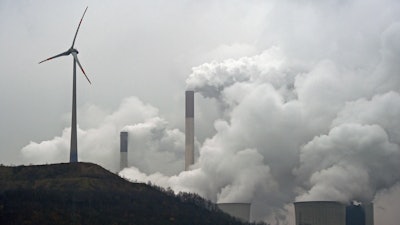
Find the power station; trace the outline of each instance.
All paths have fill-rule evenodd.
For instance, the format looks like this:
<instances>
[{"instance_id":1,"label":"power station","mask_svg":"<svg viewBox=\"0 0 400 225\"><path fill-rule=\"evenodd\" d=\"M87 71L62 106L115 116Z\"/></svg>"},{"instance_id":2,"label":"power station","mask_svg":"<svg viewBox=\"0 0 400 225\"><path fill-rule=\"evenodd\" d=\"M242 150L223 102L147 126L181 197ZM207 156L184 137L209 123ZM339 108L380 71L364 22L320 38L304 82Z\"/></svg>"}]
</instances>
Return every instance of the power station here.
<instances>
[{"instance_id":1,"label":"power station","mask_svg":"<svg viewBox=\"0 0 400 225\"><path fill-rule=\"evenodd\" d=\"M373 207L373 203L361 204L353 204L346 205L342 203L334 201L310 201L306 202L294 202L295 210L295 215L296 225L374 225Z\"/></svg>"},{"instance_id":2,"label":"power station","mask_svg":"<svg viewBox=\"0 0 400 225\"><path fill-rule=\"evenodd\" d=\"M185 100L186 98L185 105L185 171L189 170L190 166L194 164L194 91L186 91L185 94Z\"/></svg>"},{"instance_id":3,"label":"power station","mask_svg":"<svg viewBox=\"0 0 400 225\"><path fill-rule=\"evenodd\" d=\"M122 131L124 132L120 132L120 170L122 170L127 167L128 167L128 162L127 158L128 150L128 132Z\"/></svg>"},{"instance_id":4,"label":"power station","mask_svg":"<svg viewBox=\"0 0 400 225\"><path fill-rule=\"evenodd\" d=\"M356 203L346 204L336 201L304 201L302 202L294 202L295 214L295 224L298 225L374 225L374 214L373 203ZM187 172L194 163L194 91L190 90L185 91L185 169ZM229 203L217 203L218 208L222 211L233 217L237 218L244 222L250 222L251 208L251 203L245 203L231 202ZM128 165L128 132L122 131L120 134L120 171L129 166Z\"/></svg>"}]
</instances>

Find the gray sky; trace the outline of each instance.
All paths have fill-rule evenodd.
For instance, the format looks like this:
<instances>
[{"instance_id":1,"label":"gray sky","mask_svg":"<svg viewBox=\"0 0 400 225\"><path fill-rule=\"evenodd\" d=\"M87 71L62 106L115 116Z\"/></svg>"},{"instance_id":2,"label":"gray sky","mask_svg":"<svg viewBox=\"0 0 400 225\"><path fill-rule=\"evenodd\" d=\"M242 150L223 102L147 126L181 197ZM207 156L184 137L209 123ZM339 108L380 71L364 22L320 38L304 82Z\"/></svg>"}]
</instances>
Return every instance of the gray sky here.
<instances>
[{"instance_id":1,"label":"gray sky","mask_svg":"<svg viewBox=\"0 0 400 225\"><path fill-rule=\"evenodd\" d=\"M78 105L95 104L100 107L111 110L118 106L123 97L135 96L158 107L176 126L182 127L181 113L183 93L186 78L191 71L191 67L218 57L224 57L224 53L211 53L221 46L244 43L255 44L262 31L258 27L264 13L255 2L250 4L239 2L243 7L223 2L203 1L199 3L192 1L178 1L172 4L164 1L121 1L117 3L106 1L101 2L81 1L64 2L44 1L1 1L1 50L1 90L2 118L1 141L2 151L8 152L2 155L1 163L15 162L18 150L31 141L45 140L54 137L69 121L71 95L72 59L65 57L38 66L39 61L69 48L78 22L87 4L89 9L78 36L76 46L80 52L79 57L94 85L90 86L82 80L83 76L78 77ZM240 56L247 53L246 47L243 52L233 52L230 54Z\"/></svg>"},{"instance_id":2,"label":"gray sky","mask_svg":"<svg viewBox=\"0 0 400 225\"><path fill-rule=\"evenodd\" d=\"M114 172L118 167L118 137L121 130L129 131L130 167L120 174L133 180L148 181L179 191L193 191L216 202L252 201L252 219L292 223L291 202L299 200L375 201L376 224L396 224L400 218L392 208L398 208L399 185L400 153L400 119L400 78L400 4L395 0L360 0L348 1L334 0L206 1L183 0L179 1L5 1L0 1L0 111L0 164L56 163L68 161L72 71L72 57L64 57L38 65L39 61L64 51L70 47L75 30L85 7L89 6L75 45L80 52L79 58L93 84L89 85L78 71L78 140L80 160L96 162ZM196 91L196 137L197 159L192 171L183 173L184 119L184 91L187 87Z\"/></svg>"}]
</instances>

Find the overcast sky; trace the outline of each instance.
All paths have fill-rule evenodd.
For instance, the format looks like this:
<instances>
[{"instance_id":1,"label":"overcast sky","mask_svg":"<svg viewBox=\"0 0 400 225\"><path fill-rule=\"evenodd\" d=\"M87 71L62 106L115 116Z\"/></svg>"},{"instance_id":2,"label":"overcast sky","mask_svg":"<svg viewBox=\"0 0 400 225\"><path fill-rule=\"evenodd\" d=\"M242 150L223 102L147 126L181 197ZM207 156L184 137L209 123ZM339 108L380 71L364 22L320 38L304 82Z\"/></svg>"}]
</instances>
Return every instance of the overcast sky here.
<instances>
[{"instance_id":1,"label":"overcast sky","mask_svg":"<svg viewBox=\"0 0 400 225\"><path fill-rule=\"evenodd\" d=\"M78 70L78 152L80 160L95 162L113 171L118 169L119 131L129 131L130 168L120 174L133 180L150 181L177 191L193 191L215 202L252 201L252 219L293 223L290 202L306 200L375 201L376 224L397 225L400 217L393 209L399 208L400 131L400 76L400 3L396 0L299 0L247 1L243 0L115 1L22 1L0 0L0 164L54 163L68 161L70 116L72 91L72 56L63 57L38 65L39 61L67 50L72 43L74 33L85 7L89 6L75 44L79 52L79 59L93 84L91 86ZM183 172L184 120L184 92L188 88L196 91L196 163L191 172Z\"/></svg>"},{"instance_id":2,"label":"overcast sky","mask_svg":"<svg viewBox=\"0 0 400 225\"><path fill-rule=\"evenodd\" d=\"M190 73L192 67L204 62L219 58L243 56L255 52L263 31L262 25L268 7L264 9L264 3L258 2L247 3L239 1L235 4L221 1L178 1L174 3L163 1L121 1L117 3L109 1L98 2L84 1L59 2L51 1L0 1L1 17L1 81L2 127L0 136L2 149L8 153L1 156L1 161L5 163L16 160L17 151L32 140L37 141L45 140L59 134L61 129L69 123L69 115L71 106L72 58L65 57L40 65L37 62L66 50L70 47L75 30L85 7L89 8L76 42L80 60L94 84L90 86L84 81L82 76L78 77L78 104L81 108L91 103L107 110L114 110L124 97L137 96L144 101L153 104L177 126L182 128L182 101L185 88L185 80Z\"/></svg>"}]
</instances>

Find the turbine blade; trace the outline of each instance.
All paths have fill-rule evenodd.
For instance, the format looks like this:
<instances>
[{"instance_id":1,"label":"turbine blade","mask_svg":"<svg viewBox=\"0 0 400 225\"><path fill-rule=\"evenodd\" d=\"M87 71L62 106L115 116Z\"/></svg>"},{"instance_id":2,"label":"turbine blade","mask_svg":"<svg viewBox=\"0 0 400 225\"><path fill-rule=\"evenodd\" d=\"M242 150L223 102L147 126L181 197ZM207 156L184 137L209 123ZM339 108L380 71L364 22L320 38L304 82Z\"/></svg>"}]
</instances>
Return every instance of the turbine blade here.
<instances>
[{"instance_id":1,"label":"turbine blade","mask_svg":"<svg viewBox=\"0 0 400 225\"><path fill-rule=\"evenodd\" d=\"M86 12L88 8L87 6L80 21L75 34L71 48L73 48L75 43L76 38L81 24Z\"/></svg>"},{"instance_id":2,"label":"turbine blade","mask_svg":"<svg viewBox=\"0 0 400 225\"><path fill-rule=\"evenodd\" d=\"M75 60L83 73L86 78L91 85L91 82L87 76L81 64L80 63L76 54L73 54Z\"/></svg>"},{"instance_id":3,"label":"turbine blade","mask_svg":"<svg viewBox=\"0 0 400 225\"><path fill-rule=\"evenodd\" d=\"M54 56L41 61L38 63L40 64L46 61L48 61L55 58L68 55L71 54L67 51L65 52L64 52Z\"/></svg>"}]
</instances>

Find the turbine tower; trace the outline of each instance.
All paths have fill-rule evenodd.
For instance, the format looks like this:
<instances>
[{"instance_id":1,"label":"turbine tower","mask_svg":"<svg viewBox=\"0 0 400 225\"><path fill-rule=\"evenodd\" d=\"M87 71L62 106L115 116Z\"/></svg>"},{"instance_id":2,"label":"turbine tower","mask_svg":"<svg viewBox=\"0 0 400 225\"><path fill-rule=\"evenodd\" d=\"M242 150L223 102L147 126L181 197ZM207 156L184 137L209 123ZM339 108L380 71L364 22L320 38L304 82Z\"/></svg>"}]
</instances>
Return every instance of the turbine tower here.
<instances>
[{"instance_id":1,"label":"turbine tower","mask_svg":"<svg viewBox=\"0 0 400 225\"><path fill-rule=\"evenodd\" d=\"M85 14L88 8L87 6L80 21L78 26L71 46L68 50L64 52L39 62L39 64L59 57L64 56L72 55L73 57L73 85L72 108L71 131L70 154L70 162L78 162L78 158L77 137L77 127L76 104L76 65L77 63L86 78L90 84L92 84L91 83L78 59L77 55L79 52L74 47L74 46L79 29Z\"/></svg>"}]
</instances>

